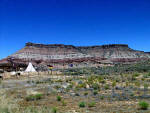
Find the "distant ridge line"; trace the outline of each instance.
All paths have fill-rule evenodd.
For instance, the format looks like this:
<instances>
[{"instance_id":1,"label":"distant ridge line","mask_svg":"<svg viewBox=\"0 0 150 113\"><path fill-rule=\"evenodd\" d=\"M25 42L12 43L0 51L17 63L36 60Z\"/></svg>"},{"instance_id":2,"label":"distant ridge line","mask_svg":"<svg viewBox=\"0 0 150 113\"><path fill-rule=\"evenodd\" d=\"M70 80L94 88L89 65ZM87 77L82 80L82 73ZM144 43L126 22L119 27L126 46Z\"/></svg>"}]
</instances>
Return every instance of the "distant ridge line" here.
<instances>
[{"instance_id":1,"label":"distant ridge line","mask_svg":"<svg viewBox=\"0 0 150 113\"><path fill-rule=\"evenodd\" d=\"M129 48L130 47L126 44L108 44L100 45L86 46L76 46L72 45L58 44L44 44L36 43L28 42L27 41L26 46L30 46L41 47L51 47L56 46L54 47L58 46L63 47L67 47L67 46L69 47L82 48L97 47L107 48L112 47L125 47Z\"/></svg>"}]
</instances>

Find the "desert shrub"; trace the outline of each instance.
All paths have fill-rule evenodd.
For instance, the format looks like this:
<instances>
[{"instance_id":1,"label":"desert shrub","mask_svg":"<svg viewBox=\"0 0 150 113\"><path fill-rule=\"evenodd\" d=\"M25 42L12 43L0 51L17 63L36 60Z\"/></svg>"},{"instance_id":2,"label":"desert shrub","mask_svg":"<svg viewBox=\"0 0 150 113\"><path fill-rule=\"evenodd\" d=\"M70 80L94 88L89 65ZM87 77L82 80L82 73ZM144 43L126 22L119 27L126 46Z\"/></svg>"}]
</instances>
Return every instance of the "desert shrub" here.
<instances>
[{"instance_id":1,"label":"desert shrub","mask_svg":"<svg viewBox=\"0 0 150 113\"><path fill-rule=\"evenodd\" d=\"M131 97L135 97L133 96L136 94L132 93L130 95Z\"/></svg>"},{"instance_id":2,"label":"desert shrub","mask_svg":"<svg viewBox=\"0 0 150 113\"><path fill-rule=\"evenodd\" d=\"M99 82L101 82L105 79L101 76L98 76L97 78Z\"/></svg>"},{"instance_id":3,"label":"desert shrub","mask_svg":"<svg viewBox=\"0 0 150 113\"><path fill-rule=\"evenodd\" d=\"M73 86L71 83L68 87L67 85L66 92L67 92L74 87Z\"/></svg>"},{"instance_id":4,"label":"desert shrub","mask_svg":"<svg viewBox=\"0 0 150 113\"><path fill-rule=\"evenodd\" d=\"M74 90L77 91L79 91L81 89L76 86Z\"/></svg>"},{"instance_id":5,"label":"desert shrub","mask_svg":"<svg viewBox=\"0 0 150 113\"><path fill-rule=\"evenodd\" d=\"M131 64L127 65L117 64L112 67L111 66L103 67L86 67L82 68L70 69L60 70L66 75L79 75L83 74L87 75L91 75L91 73L97 75L106 75L113 74L128 73L136 73L134 72L138 73L145 72L150 72L150 65L149 61L148 61L144 60L146 61L142 61L135 63L137 64Z\"/></svg>"},{"instance_id":6,"label":"desert shrub","mask_svg":"<svg viewBox=\"0 0 150 113\"><path fill-rule=\"evenodd\" d=\"M131 78L131 81L135 81L136 79L135 75L134 77L133 75Z\"/></svg>"},{"instance_id":7,"label":"desert shrub","mask_svg":"<svg viewBox=\"0 0 150 113\"><path fill-rule=\"evenodd\" d=\"M82 84L78 84L77 87L78 88L86 88L86 83L80 83Z\"/></svg>"},{"instance_id":8,"label":"desert shrub","mask_svg":"<svg viewBox=\"0 0 150 113\"><path fill-rule=\"evenodd\" d=\"M100 96L100 99L103 100L104 98L104 96Z\"/></svg>"},{"instance_id":9,"label":"desert shrub","mask_svg":"<svg viewBox=\"0 0 150 113\"><path fill-rule=\"evenodd\" d=\"M146 79L144 77L140 79L143 81Z\"/></svg>"},{"instance_id":10,"label":"desert shrub","mask_svg":"<svg viewBox=\"0 0 150 113\"><path fill-rule=\"evenodd\" d=\"M116 83L120 81L120 79L119 78L115 78Z\"/></svg>"},{"instance_id":11,"label":"desert shrub","mask_svg":"<svg viewBox=\"0 0 150 113\"><path fill-rule=\"evenodd\" d=\"M93 94L96 95L98 94L98 91L96 90L94 90Z\"/></svg>"},{"instance_id":12,"label":"desert shrub","mask_svg":"<svg viewBox=\"0 0 150 113\"><path fill-rule=\"evenodd\" d=\"M39 81L34 82L37 84L41 84L43 82ZM27 80L27 82L28 82L28 81ZM29 81L29 83L30 83L30 82Z\"/></svg>"},{"instance_id":13,"label":"desert shrub","mask_svg":"<svg viewBox=\"0 0 150 113\"><path fill-rule=\"evenodd\" d=\"M97 102L90 102L89 104L88 102L88 107L94 107L96 103Z\"/></svg>"},{"instance_id":14,"label":"desert shrub","mask_svg":"<svg viewBox=\"0 0 150 113\"><path fill-rule=\"evenodd\" d=\"M139 102L139 105L140 109L145 110L147 110L149 106L150 105L146 102L144 101L140 101L142 102Z\"/></svg>"},{"instance_id":15,"label":"desert shrub","mask_svg":"<svg viewBox=\"0 0 150 113\"><path fill-rule=\"evenodd\" d=\"M65 101L63 99L62 104L62 106L66 106L67 105Z\"/></svg>"},{"instance_id":16,"label":"desert shrub","mask_svg":"<svg viewBox=\"0 0 150 113\"><path fill-rule=\"evenodd\" d=\"M148 78L150 76L146 74L142 76L144 77L142 78Z\"/></svg>"},{"instance_id":17,"label":"desert shrub","mask_svg":"<svg viewBox=\"0 0 150 113\"><path fill-rule=\"evenodd\" d=\"M62 99L62 97L61 96L57 96L57 101L61 101Z\"/></svg>"},{"instance_id":18,"label":"desert shrub","mask_svg":"<svg viewBox=\"0 0 150 113\"><path fill-rule=\"evenodd\" d=\"M80 94L79 93L75 93L75 96L80 96Z\"/></svg>"},{"instance_id":19,"label":"desert shrub","mask_svg":"<svg viewBox=\"0 0 150 113\"><path fill-rule=\"evenodd\" d=\"M59 85L54 86L55 89L58 89L62 87Z\"/></svg>"},{"instance_id":20,"label":"desert shrub","mask_svg":"<svg viewBox=\"0 0 150 113\"><path fill-rule=\"evenodd\" d=\"M115 87L116 85L116 81L113 81L112 83L112 87Z\"/></svg>"},{"instance_id":21,"label":"desert shrub","mask_svg":"<svg viewBox=\"0 0 150 113\"><path fill-rule=\"evenodd\" d=\"M67 88L73 88L73 85L71 83L68 87L67 85Z\"/></svg>"},{"instance_id":22,"label":"desert shrub","mask_svg":"<svg viewBox=\"0 0 150 113\"><path fill-rule=\"evenodd\" d=\"M141 74L138 73L135 73L131 76L137 77Z\"/></svg>"},{"instance_id":23,"label":"desert shrub","mask_svg":"<svg viewBox=\"0 0 150 113\"><path fill-rule=\"evenodd\" d=\"M104 84L107 82L104 80L102 80L101 83Z\"/></svg>"},{"instance_id":24,"label":"desert shrub","mask_svg":"<svg viewBox=\"0 0 150 113\"><path fill-rule=\"evenodd\" d=\"M79 105L79 107L85 107L86 103L85 105L85 102L80 102Z\"/></svg>"},{"instance_id":25,"label":"desert shrub","mask_svg":"<svg viewBox=\"0 0 150 113\"><path fill-rule=\"evenodd\" d=\"M137 82L134 82L135 86L140 87L140 85L141 85L139 81L135 81Z\"/></svg>"},{"instance_id":26,"label":"desert shrub","mask_svg":"<svg viewBox=\"0 0 150 113\"><path fill-rule=\"evenodd\" d=\"M150 77L150 71L147 75Z\"/></svg>"},{"instance_id":27,"label":"desert shrub","mask_svg":"<svg viewBox=\"0 0 150 113\"><path fill-rule=\"evenodd\" d=\"M89 78L88 76L88 83L91 84L92 84L95 78L94 76L90 76Z\"/></svg>"},{"instance_id":28,"label":"desert shrub","mask_svg":"<svg viewBox=\"0 0 150 113\"><path fill-rule=\"evenodd\" d=\"M54 82L63 82L63 80L59 79Z\"/></svg>"},{"instance_id":29,"label":"desert shrub","mask_svg":"<svg viewBox=\"0 0 150 113\"><path fill-rule=\"evenodd\" d=\"M150 86L146 83L144 83L144 89L148 89L148 86Z\"/></svg>"},{"instance_id":30,"label":"desert shrub","mask_svg":"<svg viewBox=\"0 0 150 113\"><path fill-rule=\"evenodd\" d=\"M43 94L36 94L34 95L30 95L25 98L27 100L25 101L29 101L40 100L42 98Z\"/></svg>"},{"instance_id":31,"label":"desert shrub","mask_svg":"<svg viewBox=\"0 0 150 113\"><path fill-rule=\"evenodd\" d=\"M84 92L84 96L87 96L88 94L88 92Z\"/></svg>"},{"instance_id":32,"label":"desert shrub","mask_svg":"<svg viewBox=\"0 0 150 113\"><path fill-rule=\"evenodd\" d=\"M58 111L56 107L53 107L52 109L52 113L57 113L57 111Z\"/></svg>"},{"instance_id":33,"label":"desert shrub","mask_svg":"<svg viewBox=\"0 0 150 113\"><path fill-rule=\"evenodd\" d=\"M105 90L110 89L109 85L107 84L104 86Z\"/></svg>"},{"instance_id":34,"label":"desert shrub","mask_svg":"<svg viewBox=\"0 0 150 113\"><path fill-rule=\"evenodd\" d=\"M93 82L92 87L94 90L98 90L99 88L99 84L95 83L94 84Z\"/></svg>"},{"instance_id":35,"label":"desert shrub","mask_svg":"<svg viewBox=\"0 0 150 113\"><path fill-rule=\"evenodd\" d=\"M70 88L68 87L64 90L67 92L71 91L70 90Z\"/></svg>"},{"instance_id":36,"label":"desert shrub","mask_svg":"<svg viewBox=\"0 0 150 113\"><path fill-rule=\"evenodd\" d=\"M29 79L27 82L28 83L30 83Z\"/></svg>"}]
</instances>

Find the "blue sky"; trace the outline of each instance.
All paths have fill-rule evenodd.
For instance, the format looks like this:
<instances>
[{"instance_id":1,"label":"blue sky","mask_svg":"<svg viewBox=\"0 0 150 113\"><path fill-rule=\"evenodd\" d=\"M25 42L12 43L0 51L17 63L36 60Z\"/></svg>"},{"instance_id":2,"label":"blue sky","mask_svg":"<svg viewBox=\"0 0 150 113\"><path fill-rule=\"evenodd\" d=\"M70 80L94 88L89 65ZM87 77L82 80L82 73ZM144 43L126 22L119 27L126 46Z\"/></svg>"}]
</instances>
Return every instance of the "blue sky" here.
<instances>
[{"instance_id":1,"label":"blue sky","mask_svg":"<svg viewBox=\"0 0 150 113\"><path fill-rule=\"evenodd\" d=\"M0 59L5 57L11 54L24 47L25 43L28 42L51 44L57 43L58 44L71 44L79 46L92 45L115 44L128 44L132 48L137 50L150 51L150 0L0 0Z\"/></svg>"}]
</instances>

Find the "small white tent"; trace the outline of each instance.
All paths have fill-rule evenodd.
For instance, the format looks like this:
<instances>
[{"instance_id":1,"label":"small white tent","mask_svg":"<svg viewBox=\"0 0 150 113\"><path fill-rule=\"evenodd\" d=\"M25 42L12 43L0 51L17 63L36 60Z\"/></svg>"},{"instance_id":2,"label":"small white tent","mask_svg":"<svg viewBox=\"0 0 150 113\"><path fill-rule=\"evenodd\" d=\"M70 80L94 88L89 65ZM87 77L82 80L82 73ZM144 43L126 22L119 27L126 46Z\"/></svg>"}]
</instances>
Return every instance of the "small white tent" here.
<instances>
[{"instance_id":1,"label":"small white tent","mask_svg":"<svg viewBox=\"0 0 150 113\"><path fill-rule=\"evenodd\" d=\"M32 63L29 62L28 66L25 71L26 72L36 72L35 68L33 67Z\"/></svg>"}]
</instances>

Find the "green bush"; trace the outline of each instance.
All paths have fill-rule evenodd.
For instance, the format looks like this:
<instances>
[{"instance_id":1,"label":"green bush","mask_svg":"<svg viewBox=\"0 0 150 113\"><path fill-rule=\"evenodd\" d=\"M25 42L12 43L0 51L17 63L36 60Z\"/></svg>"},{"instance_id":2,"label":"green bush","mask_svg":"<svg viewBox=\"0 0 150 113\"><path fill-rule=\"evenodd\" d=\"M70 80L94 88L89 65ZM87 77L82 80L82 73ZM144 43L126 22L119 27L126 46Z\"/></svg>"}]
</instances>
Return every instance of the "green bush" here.
<instances>
[{"instance_id":1,"label":"green bush","mask_svg":"<svg viewBox=\"0 0 150 113\"><path fill-rule=\"evenodd\" d=\"M43 94L36 94L34 95L30 95L25 98L27 100L25 101L29 101L40 100L42 98Z\"/></svg>"},{"instance_id":2,"label":"green bush","mask_svg":"<svg viewBox=\"0 0 150 113\"><path fill-rule=\"evenodd\" d=\"M104 84L107 82L104 80L102 80L101 83Z\"/></svg>"},{"instance_id":3,"label":"green bush","mask_svg":"<svg viewBox=\"0 0 150 113\"><path fill-rule=\"evenodd\" d=\"M144 89L148 89L149 86L146 82L144 85Z\"/></svg>"},{"instance_id":4,"label":"green bush","mask_svg":"<svg viewBox=\"0 0 150 113\"><path fill-rule=\"evenodd\" d=\"M88 92L84 92L84 96L87 96L88 94Z\"/></svg>"},{"instance_id":5,"label":"green bush","mask_svg":"<svg viewBox=\"0 0 150 113\"><path fill-rule=\"evenodd\" d=\"M136 96L135 95L133 92L129 95L132 97Z\"/></svg>"},{"instance_id":6,"label":"green bush","mask_svg":"<svg viewBox=\"0 0 150 113\"><path fill-rule=\"evenodd\" d=\"M75 93L75 96L80 96L80 94L79 93Z\"/></svg>"},{"instance_id":7,"label":"green bush","mask_svg":"<svg viewBox=\"0 0 150 113\"><path fill-rule=\"evenodd\" d=\"M146 74L142 76L144 77L142 78L148 78L150 76Z\"/></svg>"},{"instance_id":8,"label":"green bush","mask_svg":"<svg viewBox=\"0 0 150 113\"><path fill-rule=\"evenodd\" d=\"M150 105L146 102L144 101L140 101L142 102L139 102L140 109L145 110L147 110L149 106Z\"/></svg>"},{"instance_id":9,"label":"green bush","mask_svg":"<svg viewBox=\"0 0 150 113\"><path fill-rule=\"evenodd\" d=\"M101 76L97 76L99 77L97 78L99 82L101 82L105 79Z\"/></svg>"},{"instance_id":10,"label":"green bush","mask_svg":"<svg viewBox=\"0 0 150 113\"><path fill-rule=\"evenodd\" d=\"M98 94L98 91L96 90L94 90L93 94L96 95Z\"/></svg>"},{"instance_id":11,"label":"green bush","mask_svg":"<svg viewBox=\"0 0 150 113\"><path fill-rule=\"evenodd\" d=\"M88 107L94 107L96 103L94 102L90 102L89 104L88 102Z\"/></svg>"},{"instance_id":12,"label":"green bush","mask_svg":"<svg viewBox=\"0 0 150 113\"><path fill-rule=\"evenodd\" d=\"M100 99L103 100L104 98L104 96L100 96Z\"/></svg>"},{"instance_id":13,"label":"green bush","mask_svg":"<svg viewBox=\"0 0 150 113\"><path fill-rule=\"evenodd\" d=\"M112 83L112 87L115 87L116 85L116 81L113 81Z\"/></svg>"},{"instance_id":14,"label":"green bush","mask_svg":"<svg viewBox=\"0 0 150 113\"><path fill-rule=\"evenodd\" d=\"M62 106L66 106L67 105L65 101L63 99L62 104Z\"/></svg>"},{"instance_id":15,"label":"green bush","mask_svg":"<svg viewBox=\"0 0 150 113\"><path fill-rule=\"evenodd\" d=\"M52 113L57 113L57 111L58 111L56 107L53 107L52 109Z\"/></svg>"},{"instance_id":16,"label":"green bush","mask_svg":"<svg viewBox=\"0 0 150 113\"><path fill-rule=\"evenodd\" d=\"M45 83L42 81L37 81L34 83L39 84ZM31 82L30 80L29 83ZM27 82L28 82L28 81L27 80ZM32 83L33 83L33 82L32 81Z\"/></svg>"},{"instance_id":17,"label":"green bush","mask_svg":"<svg viewBox=\"0 0 150 113\"><path fill-rule=\"evenodd\" d=\"M104 86L105 90L110 89L109 85L107 84Z\"/></svg>"},{"instance_id":18,"label":"green bush","mask_svg":"<svg viewBox=\"0 0 150 113\"><path fill-rule=\"evenodd\" d=\"M62 97L61 99L61 96L57 96L57 101L61 101Z\"/></svg>"},{"instance_id":19,"label":"green bush","mask_svg":"<svg viewBox=\"0 0 150 113\"><path fill-rule=\"evenodd\" d=\"M131 76L136 77L140 76L140 74L139 73L135 73Z\"/></svg>"},{"instance_id":20,"label":"green bush","mask_svg":"<svg viewBox=\"0 0 150 113\"><path fill-rule=\"evenodd\" d=\"M85 107L86 103L85 105L85 102L80 102L79 105L79 107Z\"/></svg>"},{"instance_id":21,"label":"green bush","mask_svg":"<svg viewBox=\"0 0 150 113\"><path fill-rule=\"evenodd\" d=\"M71 83L67 88L71 88L69 89L73 88L73 86Z\"/></svg>"},{"instance_id":22,"label":"green bush","mask_svg":"<svg viewBox=\"0 0 150 113\"><path fill-rule=\"evenodd\" d=\"M77 87L78 88L86 88L86 83L80 83L82 84L78 84Z\"/></svg>"},{"instance_id":23,"label":"green bush","mask_svg":"<svg viewBox=\"0 0 150 113\"><path fill-rule=\"evenodd\" d=\"M58 85L54 86L54 88L58 90L58 89L62 87Z\"/></svg>"},{"instance_id":24,"label":"green bush","mask_svg":"<svg viewBox=\"0 0 150 113\"><path fill-rule=\"evenodd\" d=\"M99 88L99 84L95 83L94 84L93 82L92 87L94 90L98 90Z\"/></svg>"},{"instance_id":25,"label":"green bush","mask_svg":"<svg viewBox=\"0 0 150 113\"><path fill-rule=\"evenodd\" d=\"M140 87L140 85L141 85L139 81L135 81L134 83L136 87Z\"/></svg>"},{"instance_id":26,"label":"green bush","mask_svg":"<svg viewBox=\"0 0 150 113\"><path fill-rule=\"evenodd\" d=\"M147 75L150 77L150 71Z\"/></svg>"},{"instance_id":27,"label":"green bush","mask_svg":"<svg viewBox=\"0 0 150 113\"><path fill-rule=\"evenodd\" d=\"M58 80L55 81L57 82L64 82L60 79Z\"/></svg>"}]
</instances>

